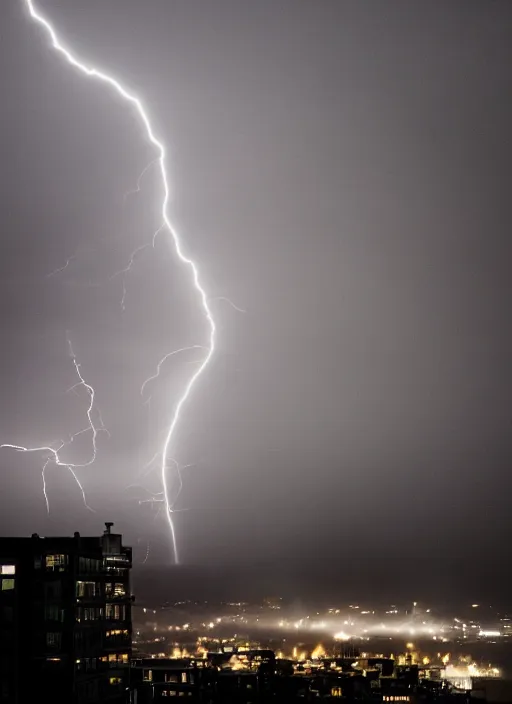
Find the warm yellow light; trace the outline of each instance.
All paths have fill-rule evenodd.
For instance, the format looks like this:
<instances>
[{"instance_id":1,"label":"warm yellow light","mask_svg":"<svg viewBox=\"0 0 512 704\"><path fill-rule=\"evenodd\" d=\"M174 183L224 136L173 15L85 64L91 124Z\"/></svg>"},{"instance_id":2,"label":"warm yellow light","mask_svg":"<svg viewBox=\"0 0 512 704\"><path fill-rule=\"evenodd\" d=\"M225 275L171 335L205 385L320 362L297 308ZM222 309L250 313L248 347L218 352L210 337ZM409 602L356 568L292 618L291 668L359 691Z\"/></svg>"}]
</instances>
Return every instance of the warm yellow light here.
<instances>
[{"instance_id":1,"label":"warm yellow light","mask_svg":"<svg viewBox=\"0 0 512 704\"><path fill-rule=\"evenodd\" d=\"M322 645L323 644L318 644L311 654L311 658L314 660L317 660L326 656L326 652Z\"/></svg>"},{"instance_id":2,"label":"warm yellow light","mask_svg":"<svg viewBox=\"0 0 512 704\"><path fill-rule=\"evenodd\" d=\"M335 634L334 638L337 640L342 640L344 641L349 640L350 636L343 632L338 632L340 633Z\"/></svg>"}]
</instances>

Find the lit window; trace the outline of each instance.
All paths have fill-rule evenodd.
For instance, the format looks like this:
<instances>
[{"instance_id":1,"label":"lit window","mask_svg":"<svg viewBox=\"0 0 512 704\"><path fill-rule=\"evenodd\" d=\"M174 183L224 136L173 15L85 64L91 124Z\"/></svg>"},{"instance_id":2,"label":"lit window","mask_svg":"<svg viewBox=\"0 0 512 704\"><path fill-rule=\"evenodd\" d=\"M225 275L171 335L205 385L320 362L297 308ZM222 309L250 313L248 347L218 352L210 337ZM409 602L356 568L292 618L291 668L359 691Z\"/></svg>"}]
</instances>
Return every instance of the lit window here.
<instances>
[{"instance_id":1,"label":"lit window","mask_svg":"<svg viewBox=\"0 0 512 704\"><path fill-rule=\"evenodd\" d=\"M122 683L122 679L119 677L110 677L109 679L109 683L112 685L118 685Z\"/></svg>"},{"instance_id":2,"label":"lit window","mask_svg":"<svg viewBox=\"0 0 512 704\"><path fill-rule=\"evenodd\" d=\"M129 657L127 653L122 653L121 655L120 653L118 660L123 663L128 663L129 659Z\"/></svg>"},{"instance_id":3,"label":"lit window","mask_svg":"<svg viewBox=\"0 0 512 704\"><path fill-rule=\"evenodd\" d=\"M178 681L178 676L175 674L173 674L165 673L164 681L168 683L177 683Z\"/></svg>"},{"instance_id":4,"label":"lit window","mask_svg":"<svg viewBox=\"0 0 512 704\"><path fill-rule=\"evenodd\" d=\"M144 670L143 673L143 680L145 681L149 681L151 682L153 678L153 675L152 670Z\"/></svg>"},{"instance_id":5,"label":"lit window","mask_svg":"<svg viewBox=\"0 0 512 704\"><path fill-rule=\"evenodd\" d=\"M125 606L120 606L116 604L107 604L106 609L106 616L107 620L125 620Z\"/></svg>"},{"instance_id":6,"label":"lit window","mask_svg":"<svg viewBox=\"0 0 512 704\"><path fill-rule=\"evenodd\" d=\"M1 587L2 591L5 591L14 590L15 586L15 580L11 578L6 578L8 579L2 579L2 583Z\"/></svg>"},{"instance_id":7,"label":"lit window","mask_svg":"<svg viewBox=\"0 0 512 704\"><path fill-rule=\"evenodd\" d=\"M15 565L2 565L1 568L1 574L4 575L14 575L16 571Z\"/></svg>"},{"instance_id":8,"label":"lit window","mask_svg":"<svg viewBox=\"0 0 512 704\"><path fill-rule=\"evenodd\" d=\"M50 555L46 555L45 560L46 569L49 571L65 571L68 560L67 555L61 554L52 554Z\"/></svg>"},{"instance_id":9,"label":"lit window","mask_svg":"<svg viewBox=\"0 0 512 704\"><path fill-rule=\"evenodd\" d=\"M187 674L186 672L182 672L181 675L181 682L185 684L187 683Z\"/></svg>"},{"instance_id":10,"label":"lit window","mask_svg":"<svg viewBox=\"0 0 512 704\"><path fill-rule=\"evenodd\" d=\"M115 630L110 630L106 631L106 637L109 638L123 637L127 637L129 634L128 630L114 629Z\"/></svg>"},{"instance_id":11,"label":"lit window","mask_svg":"<svg viewBox=\"0 0 512 704\"><path fill-rule=\"evenodd\" d=\"M96 583L94 582L77 581L76 586L76 596L79 598L91 598L96 596L97 589L96 588Z\"/></svg>"},{"instance_id":12,"label":"lit window","mask_svg":"<svg viewBox=\"0 0 512 704\"><path fill-rule=\"evenodd\" d=\"M117 598L118 597L126 595L126 592L125 587L123 583L115 583L114 588L114 594Z\"/></svg>"}]
</instances>

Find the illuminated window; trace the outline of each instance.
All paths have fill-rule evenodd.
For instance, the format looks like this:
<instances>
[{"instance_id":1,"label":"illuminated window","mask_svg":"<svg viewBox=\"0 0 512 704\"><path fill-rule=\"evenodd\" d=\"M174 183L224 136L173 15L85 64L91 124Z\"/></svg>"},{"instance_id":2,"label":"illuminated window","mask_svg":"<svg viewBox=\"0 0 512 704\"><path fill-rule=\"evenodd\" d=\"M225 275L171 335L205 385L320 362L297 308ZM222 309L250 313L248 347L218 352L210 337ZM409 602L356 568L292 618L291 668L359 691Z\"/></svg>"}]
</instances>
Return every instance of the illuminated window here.
<instances>
[{"instance_id":1,"label":"illuminated window","mask_svg":"<svg viewBox=\"0 0 512 704\"><path fill-rule=\"evenodd\" d=\"M152 670L143 670L143 680L151 682L153 679L153 674Z\"/></svg>"},{"instance_id":2,"label":"illuminated window","mask_svg":"<svg viewBox=\"0 0 512 704\"><path fill-rule=\"evenodd\" d=\"M1 568L1 574L4 575L14 575L16 571L15 565L2 565Z\"/></svg>"},{"instance_id":3,"label":"illuminated window","mask_svg":"<svg viewBox=\"0 0 512 704\"><path fill-rule=\"evenodd\" d=\"M63 554L53 554L49 555L46 555L45 560L46 571L55 571L60 572L65 571L66 567L68 563L68 556Z\"/></svg>"},{"instance_id":4,"label":"illuminated window","mask_svg":"<svg viewBox=\"0 0 512 704\"><path fill-rule=\"evenodd\" d=\"M182 672L181 675L181 682L186 684L187 682L187 674L186 672Z\"/></svg>"},{"instance_id":5,"label":"illuminated window","mask_svg":"<svg viewBox=\"0 0 512 704\"><path fill-rule=\"evenodd\" d=\"M114 595L118 597L126 595L126 591L125 587L123 583L115 583L114 588Z\"/></svg>"},{"instance_id":6,"label":"illuminated window","mask_svg":"<svg viewBox=\"0 0 512 704\"><path fill-rule=\"evenodd\" d=\"M107 604L106 609L106 616L107 620L125 620L125 606L120 606L116 604Z\"/></svg>"},{"instance_id":7,"label":"illuminated window","mask_svg":"<svg viewBox=\"0 0 512 704\"><path fill-rule=\"evenodd\" d=\"M178 676L177 674L173 674L165 673L164 681L168 683L178 683Z\"/></svg>"},{"instance_id":8,"label":"illuminated window","mask_svg":"<svg viewBox=\"0 0 512 704\"><path fill-rule=\"evenodd\" d=\"M106 630L105 634L107 638L113 638L126 639L129 635L129 631L126 629L114 629L112 630Z\"/></svg>"},{"instance_id":9,"label":"illuminated window","mask_svg":"<svg viewBox=\"0 0 512 704\"><path fill-rule=\"evenodd\" d=\"M122 683L122 679L119 677L110 677L109 680L110 685L119 685Z\"/></svg>"},{"instance_id":10,"label":"illuminated window","mask_svg":"<svg viewBox=\"0 0 512 704\"><path fill-rule=\"evenodd\" d=\"M2 591L7 591L14 590L15 588L15 580L11 578L6 578L8 579L2 579L2 582L1 587Z\"/></svg>"},{"instance_id":11,"label":"illuminated window","mask_svg":"<svg viewBox=\"0 0 512 704\"><path fill-rule=\"evenodd\" d=\"M76 612L76 619L78 622L87 621L95 621L103 619L103 609L100 607L77 607Z\"/></svg>"},{"instance_id":12,"label":"illuminated window","mask_svg":"<svg viewBox=\"0 0 512 704\"><path fill-rule=\"evenodd\" d=\"M127 663L129 662L129 658L128 653L123 653L119 655L118 661L123 663Z\"/></svg>"},{"instance_id":13,"label":"illuminated window","mask_svg":"<svg viewBox=\"0 0 512 704\"><path fill-rule=\"evenodd\" d=\"M92 598L96 596L97 590L97 586L95 582L83 581L77 581L76 586L76 596L79 598Z\"/></svg>"}]
</instances>

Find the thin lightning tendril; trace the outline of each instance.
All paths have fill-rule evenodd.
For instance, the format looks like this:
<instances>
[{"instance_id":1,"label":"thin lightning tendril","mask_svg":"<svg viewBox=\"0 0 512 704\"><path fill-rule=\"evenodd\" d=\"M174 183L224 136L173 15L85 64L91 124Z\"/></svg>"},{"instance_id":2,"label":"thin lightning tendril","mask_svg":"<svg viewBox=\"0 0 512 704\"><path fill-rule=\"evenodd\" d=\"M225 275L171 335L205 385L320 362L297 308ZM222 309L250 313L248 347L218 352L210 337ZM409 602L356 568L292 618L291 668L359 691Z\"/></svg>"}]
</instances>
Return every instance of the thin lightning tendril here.
<instances>
[{"instance_id":1,"label":"thin lightning tendril","mask_svg":"<svg viewBox=\"0 0 512 704\"><path fill-rule=\"evenodd\" d=\"M127 199L130 195L134 195L140 193L141 189L142 181L145 175L149 170L158 160L158 157L149 162L140 174L137 180L136 184L136 188L125 193L125 194L123 199L125 203Z\"/></svg>"},{"instance_id":2,"label":"thin lightning tendril","mask_svg":"<svg viewBox=\"0 0 512 704\"><path fill-rule=\"evenodd\" d=\"M207 295L201 284L198 269L194 261L184 253L178 232L172 224L167 211L170 197L169 181L166 166L166 151L162 142L156 137L148 115L140 99L127 90L111 76L81 62L63 45L51 23L36 10L33 0L25 0L31 18L42 26L48 34L55 50L63 55L68 63L89 77L97 79L112 87L120 96L133 106L141 121L148 140L157 150L163 189L163 197L161 205L161 213L163 225L154 235L153 243L159 231L165 227L170 233L179 259L190 268L193 284L198 294L203 311L209 327L207 352L199 366L190 377L175 407L164 441L161 454L161 477L166 507L166 515L169 527L175 564L179 562L175 530L172 518L172 507L169 502L169 490L167 474L167 455L184 405L188 399L197 381L208 365L214 353L216 344L216 325L211 312Z\"/></svg>"},{"instance_id":3,"label":"thin lightning tendril","mask_svg":"<svg viewBox=\"0 0 512 704\"><path fill-rule=\"evenodd\" d=\"M177 354L182 352L187 351L194 349L207 349L202 345L193 345L191 346L183 347L168 353L161 359L157 365L156 373L145 380L141 386L140 392L141 396L145 393L144 392L146 385L159 377L162 365L167 359Z\"/></svg>"},{"instance_id":4,"label":"thin lightning tendril","mask_svg":"<svg viewBox=\"0 0 512 704\"><path fill-rule=\"evenodd\" d=\"M243 314L247 313L247 311L238 306L232 301L227 297L223 296L219 296L214 299L218 301L223 301L227 303L236 311Z\"/></svg>"},{"instance_id":5,"label":"thin lightning tendril","mask_svg":"<svg viewBox=\"0 0 512 704\"><path fill-rule=\"evenodd\" d=\"M62 440L57 448L46 445L35 447L28 447L7 443L0 445L0 449L11 449L19 452L34 453L49 453L42 468L42 476L43 492L48 513L50 512L50 508L46 482L46 471L50 463L66 469L71 473L81 492L84 504L87 509L94 512L87 502L85 491L77 475L76 470L88 467L95 462L97 454L97 438L100 431L108 432L104 426L100 416L100 424L98 428L93 419L93 412L97 412L95 405L95 392L93 387L86 382L82 374L80 365L76 357L70 340L68 338L68 346L75 370L79 380L72 388L76 390L79 386L85 388L89 397L89 402L86 412L88 426L71 435L68 440ZM85 463L72 463L64 461L60 455L61 451L73 443L75 438L87 432L91 432L92 438L92 455Z\"/></svg>"},{"instance_id":6,"label":"thin lightning tendril","mask_svg":"<svg viewBox=\"0 0 512 704\"><path fill-rule=\"evenodd\" d=\"M62 272L67 269L70 264L76 257L76 255L71 255L66 261L64 265L54 270L46 275L46 278L50 278Z\"/></svg>"},{"instance_id":7,"label":"thin lightning tendril","mask_svg":"<svg viewBox=\"0 0 512 704\"><path fill-rule=\"evenodd\" d=\"M126 276L132 271L137 255L145 249L151 245L149 243L145 243L134 250L131 255L128 265L123 269L114 273L110 278L112 279L118 276L122 276L122 283L123 289L121 301L121 307L124 312L125 308L125 302L127 293L126 282Z\"/></svg>"}]
</instances>

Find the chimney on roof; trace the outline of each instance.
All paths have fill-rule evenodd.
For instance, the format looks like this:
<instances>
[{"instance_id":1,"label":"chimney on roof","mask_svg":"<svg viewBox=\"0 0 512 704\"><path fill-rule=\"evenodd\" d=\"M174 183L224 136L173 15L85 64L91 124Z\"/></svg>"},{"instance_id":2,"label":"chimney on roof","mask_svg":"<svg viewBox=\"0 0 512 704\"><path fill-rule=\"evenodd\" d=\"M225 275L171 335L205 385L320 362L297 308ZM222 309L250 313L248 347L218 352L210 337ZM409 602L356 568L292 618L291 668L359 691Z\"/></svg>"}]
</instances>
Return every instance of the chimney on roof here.
<instances>
[{"instance_id":1,"label":"chimney on roof","mask_svg":"<svg viewBox=\"0 0 512 704\"><path fill-rule=\"evenodd\" d=\"M104 534L106 535L110 535L111 533L111 527L115 524L112 522L105 522L106 530L105 528Z\"/></svg>"}]
</instances>

